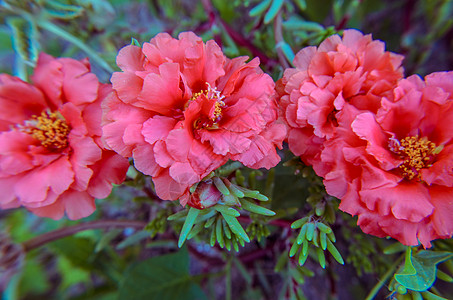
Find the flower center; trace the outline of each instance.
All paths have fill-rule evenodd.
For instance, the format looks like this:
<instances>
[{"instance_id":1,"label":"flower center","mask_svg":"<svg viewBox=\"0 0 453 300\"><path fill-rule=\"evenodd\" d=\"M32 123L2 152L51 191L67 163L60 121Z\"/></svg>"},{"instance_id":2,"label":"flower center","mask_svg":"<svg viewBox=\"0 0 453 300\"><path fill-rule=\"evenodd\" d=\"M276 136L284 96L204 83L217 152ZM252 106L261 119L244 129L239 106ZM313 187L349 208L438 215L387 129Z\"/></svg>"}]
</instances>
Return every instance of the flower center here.
<instances>
[{"instance_id":1,"label":"flower center","mask_svg":"<svg viewBox=\"0 0 453 300\"><path fill-rule=\"evenodd\" d=\"M201 107L200 116L194 121L193 125L194 129L218 129L218 123L222 117L222 109L225 105L224 101L222 101L225 97L220 94L222 93L215 88L216 87L212 88L207 82L207 89L193 94L193 95L186 105L188 106L189 103L198 99L201 98Z\"/></svg>"},{"instance_id":2,"label":"flower center","mask_svg":"<svg viewBox=\"0 0 453 300\"><path fill-rule=\"evenodd\" d=\"M66 122L63 116L58 112L43 111L40 116L33 115L31 119L25 122L25 126L20 127L22 131L31 135L35 139L39 141L41 145L50 150L55 151L62 150L68 146L68 139L67 137L70 131L70 126Z\"/></svg>"},{"instance_id":3,"label":"flower center","mask_svg":"<svg viewBox=\"0 0 453 300\"><path fill-rule=\"evenodd\" d=\"M389 139L389 149L394 153L400 156L404 161L399 167L403 176L409 180L415 179L418 180L422 180L420 170L424 168L429 168L432 164L437 154L442 150L443 146L436 146L436 144L430 141L425 137L421 138L417 135L413 136L407 137L400 141L393 137Z\"/></svg>"}]
</instances>

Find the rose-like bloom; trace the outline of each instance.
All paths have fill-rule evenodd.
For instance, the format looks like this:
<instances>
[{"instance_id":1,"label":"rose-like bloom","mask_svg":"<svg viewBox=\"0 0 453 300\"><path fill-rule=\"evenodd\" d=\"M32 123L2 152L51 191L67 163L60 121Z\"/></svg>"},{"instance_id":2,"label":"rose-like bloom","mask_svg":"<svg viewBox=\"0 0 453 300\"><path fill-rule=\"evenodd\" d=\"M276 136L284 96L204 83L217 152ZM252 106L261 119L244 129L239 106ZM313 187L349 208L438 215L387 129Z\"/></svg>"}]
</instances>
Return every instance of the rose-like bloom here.
<instances>
[{"instance_id":1,"label":"rose-like bloom","mask_svg":"<svg viewBox=\"0 0 453 300\"><path fill-rule=\"evenodd\" d=\"M281 160L274 147L280 146L286 134L285 125L276 123L277 109L274 93L274 83L270 76L262 72L257 58L246 64L247 57L227 59L217 44L212 40L205 43L192 32L184 32L176 39L165 33L159 34L141 48L137 46L127 46L121 49L116 62L123 71L114 73L111 79L115 93L104 104L104 118L103 137L110 147L125 157L133 157L136 168L145 174L152 176L158 196L165 200L179 200L184 206L188 200L190 187L229 160L239 161L251 168L271 168Z\"/></svg>"},{"instance_id":2,"label":"rose-like bloom","mask_svg":"<svg viewBox=\"0 0 453 300\"><path fill-rule=\"evenodd\" d=\"M104 84L100 84L94 74L90 73L90 67L87 60L78 61L68 58L57 59L41 53L33 77L34 86L19 79L5 74L0 74L0 189L2 193L0 200L0 208L9 208L23 206L37 215L57 219L61 218L65 212L70 219L78 219L90 215L95 209L94 198L105 198L111 191L112 183L119 184L124 180L128 165L127 160L104 147L100 139L102 132L100 125L102 115L101 102L111 91L111 86Z\"/></svg>"},{"instance_id":3,"label":"rose-like bloom","mask_svg":"<svg viewBox=\"0 0 453 300\"><path fill-rule=\"evenodd\" d=\"M288 126L288 143L291 150L295 155L300 156L305 163L313 164L318 174L323 176L322 163L319 159L319 154L324 141L332 137L339 123L340 113L345 106L352 105L360 111L369 111L376 113L382 97L391 99L392 91L398 80L402 79L402 68L400 67L403 57L386 51L384 43L376 40L372 40L371 35L364 35L356 30L345 30L342 39L337 35L330 36L318 47L307 47L299 51L296 55L294 61L295 68L285 70L284 75L278 85L282 115Z\"/></svg>"},{"instance_id":4,"label":"rose-like bloom","mask_svg":"<svg viewBox=\"0 0 453 300\"><path fill-rule=\"evenodd\" d=\"M393 101L383 98L381 107L376 114L369 112L360 112L351 106L342 111L342 120L333 138L325 142L321 157L328 166L324 182L328 193L341 199L340 209L353 215L358 215L358 223L364 232L381 237L390 236L407 245L416 245L420 243L429 248L432 240L440 238L451 238L453 231L453 72L441 72L428 75L424 81L419 77L414 75L400 82L394 91Z\"/></svg>"}]
</instances>

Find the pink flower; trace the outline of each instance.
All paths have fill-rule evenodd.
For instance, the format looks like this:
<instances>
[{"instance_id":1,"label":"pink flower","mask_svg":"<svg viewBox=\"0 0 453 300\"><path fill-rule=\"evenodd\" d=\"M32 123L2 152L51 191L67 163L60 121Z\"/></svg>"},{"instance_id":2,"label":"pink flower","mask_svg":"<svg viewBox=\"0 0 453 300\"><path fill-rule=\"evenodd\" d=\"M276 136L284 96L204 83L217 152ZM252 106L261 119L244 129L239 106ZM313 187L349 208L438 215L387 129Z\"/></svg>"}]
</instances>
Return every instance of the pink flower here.
<instances>
[{"instance_id":1,"label":"pink flower","mask_svg":"<svg viewBox=\"0 0 453 300\"><path fill-rule=\"evenodd\" d=\"M157 194L164 200L179 200L185 206L189 196L189 188L229 160L239 161L251 168L271 168L280 161L274 146L280 147L286 133L284 125L276 123L277 113L273 80L260 70L258 58L246 63L247 57L239 57L231 60L226 58L217 44L211 40L205 43L192 32L184 32L176 39L165 33L159 34L141 48L136 46L126 46L118 53L117 64L123 71L114 73L111 80L115 92L104 105L104 139L110 147L125 157L133 157L137 169L153 178Z\"/></svg>"},{"instance_id":2,"label":"pink flower","mask_svg":"<svg viewBox=\"0 0 453 300\"><path fill-rule=\"evenodd\" d=\"M377 113L352 111L357 109L350 107L342 111L343 116L334 137L325 143L320 157L328 166L324 182L328 193L341 199L340 209L353 215L358 215L358 223L364 232L381 237L390 236L407 245L416 245L420 243L429 248L432 240L440 238L450 238L453 233L453 128L453 72L441 72L428 75L423 82L417 75L401 81L394 90L393 102L383 97L381 107Z\"/></svg>"},{"instance_id":3,"label":"pink flower","mask_svg":"<svg viewBox=\"0 0 453 300\"><path fill-rule=\"evenodd\" d=\"M291 150L294 154L300 156L307 164L314 164L315 169L323 167L318 165L320 152L323 142L333 136L341 117L340 112L347 106L351 105L360 111L369 111L376 113L382 97L392 98L391 92L398 80L402 79L402 70L400 66L403 56L384 51L384 43L380 41L373 41L370 35L364 35L356 30L345 30L342 39L337 34L326 39L319 47L306 47L298 52L294 60L295 67L285 70L280 89L282 117L286 121L288 128L288 143Z\"/></svg>"},{"instance_id":4,"label":"pink flower","mask_svg":"<svg viewBox=\"0 0 453 300\"><path fill-rule=\"evenodd\" d=\"M35 85L26 83L17 78L4 74L0 74L0 188L2 192L0 207L4 209L22 206L38 215L55 219L61 218L65 212L70 219L78 219L90 215L95 209L94 198L104 198L110 194L112 182L118 184L124 180L128 165L127 160L104 147L100 140L101 132L100 124L102 115L101 102L111 91L111 86L99 83L95 75L91 73L88 60L79 61L68 58L56 59L46 54L41 54L32 78Z\"/></svg>"}]
</instances>

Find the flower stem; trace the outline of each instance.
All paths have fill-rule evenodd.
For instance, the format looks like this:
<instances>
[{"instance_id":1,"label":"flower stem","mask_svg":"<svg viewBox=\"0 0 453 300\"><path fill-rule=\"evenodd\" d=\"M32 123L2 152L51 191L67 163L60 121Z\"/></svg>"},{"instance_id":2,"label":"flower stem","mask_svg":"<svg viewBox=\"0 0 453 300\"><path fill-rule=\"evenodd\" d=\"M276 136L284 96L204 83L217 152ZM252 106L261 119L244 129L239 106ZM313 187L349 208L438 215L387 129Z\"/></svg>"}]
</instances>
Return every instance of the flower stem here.
<instances>
[{"instance_id":1,"label":"flower stem","mask_svg":"<svg viewBox=\"0 0 453 300\"><path fill-rule=\"evenodd\" d=\"M127 227L141 228L145 227L147 223L141 221L119 220L98 220L100 221L95 221L83 223L72 226L62 228L49 232L40 235L24 242L23 245L24 251L27 252L40 247L50 242L69 236L81 231L89 230L94 229L117 228L129 228Z\"/></svg>"},{"instance_id":2,"label":"flower stem","mask_svg":"<svg viewBox=\"0 0 453 300\"><path fill-rule=\"evenodd\" d=\"M92 49L88 46L82 41L68 32L54 24L44 19L41 19L36 22L38 26L64 39L73 44L79 48L83 51L101 67L109 73L113 73L114 71L111 66Z\"/></svg>"},{"instance_id":3,"label":"flower stem","mask_svg":"<svg viewBox=\"0 0 453 300\"><path fill-rule=\"evenodd\" d=\"M284 40L282 30L282 17L281 15L282 13L280 9L274 21L274 28L275 42L277 46L276 48L279 61L284 70L285 69L286 69L290 67L290 66L283 52L279 46Z\"/></svg>"},{"instance_id":4,"label":"flower stem","mask_svg":"<svg viewBox=\"0 0 453 300\"><path fill-rule=\"evenodd\" d=\"M376 296L379 291L394 273L396 269L400 264L405 256L405 254L401 255L397 260L389 269L383 276L379 281L373 288L368 295L365 300L373 300Z\"/></svg>"}]
</instances>

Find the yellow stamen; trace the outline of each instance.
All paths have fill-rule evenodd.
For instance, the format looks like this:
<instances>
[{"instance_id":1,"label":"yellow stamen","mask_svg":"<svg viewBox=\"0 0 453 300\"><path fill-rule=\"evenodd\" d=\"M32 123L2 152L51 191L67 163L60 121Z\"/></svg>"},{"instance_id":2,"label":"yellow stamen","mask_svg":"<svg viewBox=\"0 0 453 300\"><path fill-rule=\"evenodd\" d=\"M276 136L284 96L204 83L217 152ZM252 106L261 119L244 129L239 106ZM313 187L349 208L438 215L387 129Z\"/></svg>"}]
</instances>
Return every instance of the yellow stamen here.
<instances>
[{"instance_id":1,"label":"yellow stamen","mask_svg":"<svg viewBox=\"0 0 453 300\"><path fill-rule=\"evenodd\" d=\"M211 87L209 83L206 83L208 89L195 93L193 93L191 99L185 104L186 108L189 106L190 102L195 100L203 94L209 101L215 101L214 106L214 111L212 117L202 116L194 121L194 125L193 125L195 129L218 129L218 124L217 124L220 120L222 116L222 108L226 104L221 100L225 98L216 88Z\"/></svg>"},{"instance_id":2,"label":"yellow stamen","mask_svg":"<svg viewBox=\"0 0 453 300\"><path fill-rule=\"evenodd\" d=\"M403 176L409 180L415 179L418 180L422 180L420 170L431 166L434 158L442 149L442 147L437 147L436 144L430 141L425 137L421 138L417 135L413 136L407 137L399 141L392 137L389 142L389 146L390 150L401 157L404 161L399 167Z\"/></svg>"},{"instance_id":3,"label":"yellow stamen","mask_svg":"<svg viewBox=\"0 0 453 300\"><path fill-rule=\"evenodd\" d=\"M31 120L26 121L25 126L21 127L21 130L31 135L35 139L39 141L41 145L51 150L62 150L68 146L68 139L67 137L71 129L66 122L64 118L59 112L55 112L43 111L40 116L33 115Z\"/></svg>"}]
</instances>

